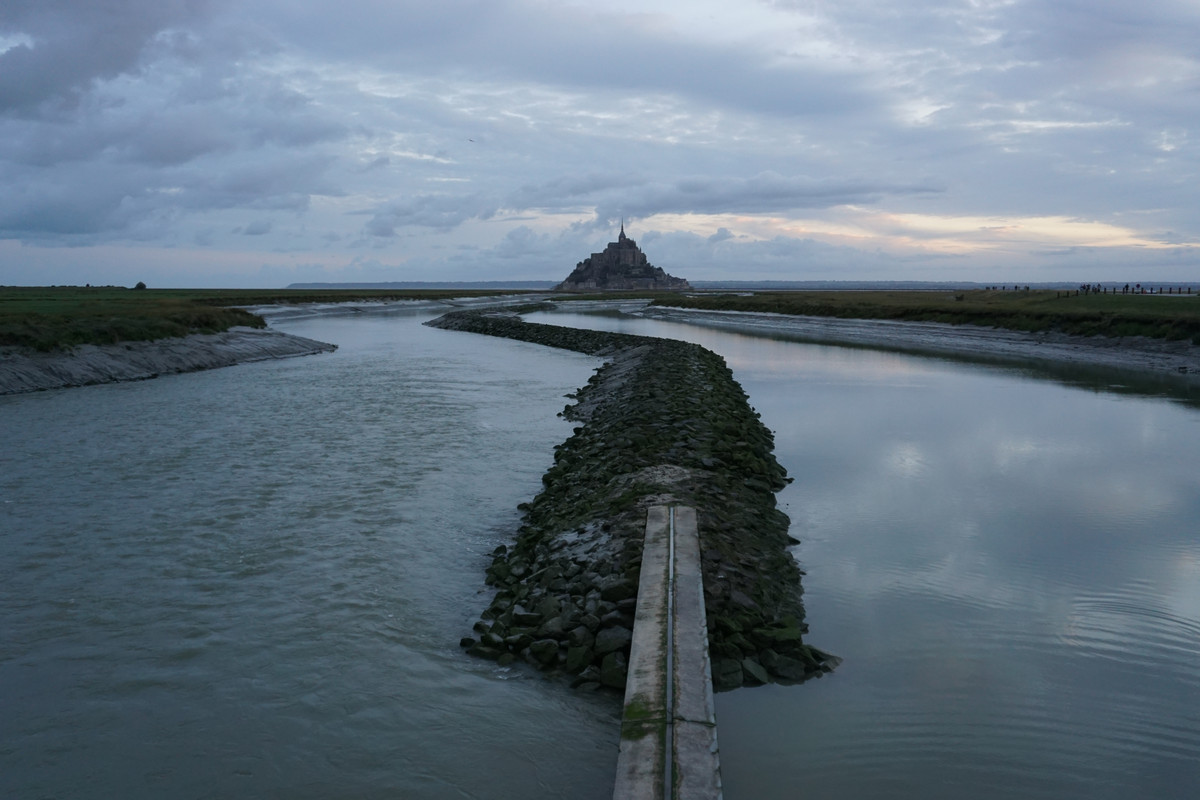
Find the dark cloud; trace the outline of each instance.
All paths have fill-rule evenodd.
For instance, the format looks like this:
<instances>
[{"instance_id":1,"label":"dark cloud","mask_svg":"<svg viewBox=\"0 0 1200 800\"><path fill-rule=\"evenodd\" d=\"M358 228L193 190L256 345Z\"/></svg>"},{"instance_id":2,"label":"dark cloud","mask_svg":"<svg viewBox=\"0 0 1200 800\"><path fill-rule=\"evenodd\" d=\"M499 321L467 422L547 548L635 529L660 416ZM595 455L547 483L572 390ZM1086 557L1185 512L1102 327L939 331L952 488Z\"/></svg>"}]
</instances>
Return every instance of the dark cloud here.
<instances>
[{"instance_id":1,"label":"dark cloud","mask_svg":"<svg viewBox=\"0 0 1200 800\"><path fill-rule=\"evenodd\" d=\"M481 196L423 195L387 203L375 210L365 226L365 232L376 237L396 237L398 227L414 226L441 231L450 231L470 219L491 219L498 210L496 206Z\"/></svg>"},{"instance_id":2,"label":"dark cloud","mask_svg":"<svg viewBox=\"0 0 1200 800\"><path fill-rule=\"evenodd\" d=\"M495 216L502 207L519 211L530 209L596 208L596 227L604 227L623 217L646 217L666 213L682 214L779 213L806 208L827 208L849 203L870 204L884 196L937 192L936 188L921 185L891 186L866 182L824 180L764 173L747 178L720 178L689 176L666 183L648 183L635 176L598 173L554 179L544 184L525 186L499 203L481 196L423 195L390 202L373 211L365 230L369 235L393 237L401 226L416 226L446 231L472 219L487 220Z\"/></svg>"},{"instance_id":3,"label":"dark cloud","mask_svg":"<svg viewBox=\"0 0 1200 800\"><path fill-rule=\"evenodd\" d=\"M229 208L293 212L306 210L314 193L331 195L337 193L324 178L330 159L306 154L275 154L212 174L201 164L171 170L102 161L62 165L46 169L23 170L10 191L0 193L0 236L38 241L60 238L74 245L124 236L140 237L166 234L166 228L184 214Z\"/></svg>"},{"instance_id":4,"label":"dark cloud","mask_svg":"<svg viewBox=\"0 0 1200 800\"><path fill-rule=\"evenodd\" d=\"M575 203L586 205L605 192L639 193L646 182L641 176L622 171L600 173L572 174L555 177L543 183L526 185L509 195L506 202L510 207L521 209L544 208L558 208Z\"/></svg>"},{"instance_id":5,"label":"dark cloud","mask_svg":"<svg viewBox=\"0 0 1200 800\"><path fill-rule=\"evenodd\" d=\"M96 234L127 228L130 222L129 197L121 187L97 181L87 183L10 185L0 196L0 234L7 238L27 238L35 241L82 234Z\"/></svg>"},{"instance_id":6,"label":"dark cloud","mask_svg":"<svg viewBox=\"0 0 1200 800\"><path fill-rule=\"evenodd\" d=\"M545 234L540 235L527 226L521 225L509 231L500 242L492 251L495 256L507 260L527 260L532 257L542 254L551 247L551 238Z\"/></svg>"},{"instance_id":7,"label":"dark cloud","mask_svg":"<svg viewBox=\"0 0 1200 800\"><path fill-rule=\"evenodd\" d=\"M142 52L158 34L174 26L189 25L204 17L212 4L205 0L6 0L0 7L0 35L27 37L31 44L22 43L0 54L0 114L28 114L54 107L75 105L94 81L137 71Z\"/></svg>"},{"instance_id":8,"label":"dark cloud","mask_svg":"<svg viewBox=\"0 0 1200 800\"><path fill-rule=\"evenodd\" d=\"M508 205L518 208L560 208L564 206L597 207L597 218L607 223L625 216L647 217L663 213L687 214L778 213L807 208L826 208L847 204L871 204L886 196L936 193L943 190L931 184L896 185L860 180L816 179L805 176L784 176L769 171L748 177L728 177L693 175L671 179L651 181L641 176L616 173L565 177L535 186L527 186L508 198Z\"/></svg>"},{"instance_id":9,"label":"dark cloud","mask_svg":"<svg viewBox=\"0 0 1200 800\"><path fill-rule=\"evenodd\" d=\"M649 93L671 94L729 108L773 115L817 117L827 114L872 114L879 98L861 72L808 59L783 59L775 50L739 45L703 44L649 27L635 15L613 13L602 6L591 8L522 0L500 3L466 0L439 3L401 2L382 5L374 0L345 0L337 16L314 26L305 7L278 1L256 5L259 20L271 19L308 50L342 58L353 57L419 75L452 75L460 79L525 80L591 90L611 90L637 96ZM357 23L366 17L374 21L369 27Z\"/></svg>"},{"instance_id":10,"label":"dark cloud","mask_svg":"<svg viewBox=\"0 0 1200 800\"><path fill-rule=\"evenodd\" d=\"M695 176L678 179L669 183L652 185L633 197L613 203L608 197L598 211L600 217L611 218L622 213L637 216L649 216L661 213L727 214L732 213L780 213L799 209L826 208L848 204L871 204L886 196L930 193L940 191L929 185L893 186L865 181L826 179L813 179L803 176L786 176L765 172L748 178Z\"/></svg>"},{"instance_id":11,"label":"dark cloud","mask_svg":"<svg viewBox=\"0 0 1200 800\"><path fill-rule=\"evenodd\" d=\"M708 237L706 241L710 244L715 244L735 237L726 227L720 227L715 234Z\"/></svg>"},{"instance_id":12,"label":"dark cloud","mask_svg":"<svg viewBox=\"0 0 1200 800\"><path fill-rule=\"evenodd\" d=\"M260 236L271 232L273 226L269 220L259 220L249 224L243 228L236 229L237 232L247 236Z\"/></svg>"},{"instance_id":13,"label":"dark cloud","mask_svg":"<svg viewBox=\"0 0 1200 800\"><path fill-rule=\"evenodd\" d=\"M379 253L372 271L409 270L412 278L523 270L526 277L554 277L608 240L622 216L640 226L639 241L655 245L651 259L683 274L735 264L749 275L830 277L829 270L890 277L896 272L1033 267L1185 270L1199 240L1200 154L1193 120L1200 63L1200 8L1190 1L1064 0L1060 3L936 0L887 5L870 0L767 2L729 10L727 32L688 4L649 0L642 7L516 0L305 0L197 0L0 0L0 238L37 244L156 243L166 246L355 254L356 246ZM969 243L1038 216L1102 223L1135 241L1176 247L1103 247L1052 235L1020 249L919 249L962 226L911 225L908 217L981 217ZM736 216L867 225L858 250L831 235L770 236L799 226L738 230ZM688 215L717 215L725 229L698 231Z\"/></svg>"}]
</instances>

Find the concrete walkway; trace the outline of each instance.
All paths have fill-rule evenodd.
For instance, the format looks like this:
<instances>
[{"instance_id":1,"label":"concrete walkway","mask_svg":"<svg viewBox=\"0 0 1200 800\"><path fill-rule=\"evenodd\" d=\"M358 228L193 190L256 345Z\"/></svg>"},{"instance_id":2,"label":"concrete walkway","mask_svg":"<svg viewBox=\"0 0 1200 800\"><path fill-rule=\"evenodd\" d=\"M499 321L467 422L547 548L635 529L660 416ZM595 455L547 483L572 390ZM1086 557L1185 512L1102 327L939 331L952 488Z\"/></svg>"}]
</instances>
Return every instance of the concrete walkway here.
<instances>
[{"instance_id":1,"label":"concrete walkway","mask_svg":"<svg viewBox=\"0 0 1200 800\"><path fill-rule=\"evenodd\" d=\"M700 800L722 797L701 569L695 510L688 507L654 506L648 511L637 607L630 656L614 800L669 800L673 798Z\"/></svg>"}]
</instances>

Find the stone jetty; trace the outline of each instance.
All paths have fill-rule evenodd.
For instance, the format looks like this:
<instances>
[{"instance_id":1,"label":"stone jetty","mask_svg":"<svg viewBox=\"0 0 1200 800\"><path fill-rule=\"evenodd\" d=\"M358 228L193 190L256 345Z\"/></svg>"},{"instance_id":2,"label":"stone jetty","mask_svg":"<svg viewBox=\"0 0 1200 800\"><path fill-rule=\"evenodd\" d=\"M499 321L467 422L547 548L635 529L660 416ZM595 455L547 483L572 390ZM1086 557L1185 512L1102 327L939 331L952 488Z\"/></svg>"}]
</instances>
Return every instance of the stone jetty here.
<instances>
[{"instance_id":1,"label":"stone jetty","mask_svg":"<svg viewBox=\"0 0 1200 800\"><path fill-rule=\"evenodd\" d=\"M485 574L495 596L462 644L472 654L506 664L521 659L541 669L568 676L577 688L625 687L647 511L650 506L678 504L696 508L714 689L720 690L772 682L797 682L831 670L838 659L804 643L805 625L799 569L789 551L788 518L776 507L775 494L789 479L773 455L773 439L721 357L697 345L672 340L529 323L513 312L462 310L426 323L437 328L512 338L601 356L607 359L561 414L578 424L572 436L556 448L554 464L543 477L544 490L521 508L525 516L512 544L498 547Z\"/></svg>"}]
</instances>

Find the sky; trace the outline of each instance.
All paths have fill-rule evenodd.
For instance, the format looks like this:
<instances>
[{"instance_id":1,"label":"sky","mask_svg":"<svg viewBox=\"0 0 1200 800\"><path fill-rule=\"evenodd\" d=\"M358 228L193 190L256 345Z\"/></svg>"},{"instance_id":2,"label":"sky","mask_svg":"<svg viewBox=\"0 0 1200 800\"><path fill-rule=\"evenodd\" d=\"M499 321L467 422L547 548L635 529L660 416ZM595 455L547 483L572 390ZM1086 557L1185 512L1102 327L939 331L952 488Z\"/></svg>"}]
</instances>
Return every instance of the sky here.
<instances>
[{"instance_id":1,"label":"sky","mask_svg":"<svg viewBox=\"0 0 1200 800\"><path fill-rule=\"evenodd\" d=\"M0 285L134 284L156 287L278 287L298 282L562 280L580 260L615 239L621 222L655 265L689 280L911 280L996 282L1143 282L1200 280L1200 4L1194 0L638 0L3 0L0 9Z\"/></svg>"}]
</instances>

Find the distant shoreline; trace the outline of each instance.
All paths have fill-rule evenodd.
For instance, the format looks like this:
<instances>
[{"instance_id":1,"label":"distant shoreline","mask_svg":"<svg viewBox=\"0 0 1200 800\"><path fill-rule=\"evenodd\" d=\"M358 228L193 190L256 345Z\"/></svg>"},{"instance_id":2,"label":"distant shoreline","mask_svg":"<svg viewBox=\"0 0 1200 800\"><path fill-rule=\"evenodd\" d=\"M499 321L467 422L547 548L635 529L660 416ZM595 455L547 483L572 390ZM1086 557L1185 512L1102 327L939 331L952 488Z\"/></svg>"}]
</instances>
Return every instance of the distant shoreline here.
<instances>
[{"instance_id":1,"label":"distant shoreline","mask_svg":"<svg viewBox=\"0 0 1200 800\"><path fill-rule=\"evenodd\" d=\"M1026 361L1122 370L1168 378L1175 383L1200 385L1200 347L1186 342L1139 337L1077 336L1053 332L1029 333L997 328L929 322L813 317L742 311L708 311L649 305L635 313L647 317L803 341L911 353L1014 363ZM337 346L276 331L237 327L221 333L106 345L80 345L68 351L42 353L19 347L0 347L0 396L61 388L149 379L161 375L197 371L256 361L335 351ZM283 306L254 308L255 312L273 318L359 312L395 308L398 304L331 304L300 309ZM511 304L517 298L478 298L465 305Z\"/></svg>"}]
</instances>

